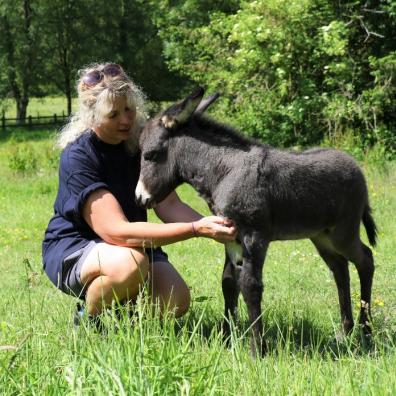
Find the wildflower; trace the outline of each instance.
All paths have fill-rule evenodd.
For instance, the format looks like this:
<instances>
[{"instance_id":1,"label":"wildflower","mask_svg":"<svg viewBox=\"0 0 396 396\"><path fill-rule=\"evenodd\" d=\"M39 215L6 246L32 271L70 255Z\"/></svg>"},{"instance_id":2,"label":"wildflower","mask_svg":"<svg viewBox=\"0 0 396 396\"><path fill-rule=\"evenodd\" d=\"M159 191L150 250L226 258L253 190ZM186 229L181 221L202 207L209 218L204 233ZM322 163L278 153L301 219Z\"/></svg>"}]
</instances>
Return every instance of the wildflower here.
<instances>
[{"instance_id":1,"label":"wildflower","mask_svg":"<svg viewBox=\"0 0 396 396\"><path fill-rule=\"evenodd\" d=\"M379 298L376 298L374 301L374 305L376 306L383 307L385 305L383 300Z\"/></svg>"}]
</instances>

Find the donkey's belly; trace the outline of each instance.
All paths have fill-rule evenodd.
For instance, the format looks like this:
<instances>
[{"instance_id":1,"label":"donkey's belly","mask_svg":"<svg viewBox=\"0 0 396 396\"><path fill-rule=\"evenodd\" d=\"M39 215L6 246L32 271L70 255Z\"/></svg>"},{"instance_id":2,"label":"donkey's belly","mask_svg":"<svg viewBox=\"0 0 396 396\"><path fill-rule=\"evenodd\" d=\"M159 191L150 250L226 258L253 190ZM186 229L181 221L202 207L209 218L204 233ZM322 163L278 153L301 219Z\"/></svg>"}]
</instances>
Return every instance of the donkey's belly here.
<instances>
[{"instance_id":1,"label":"donkey's belly","mask_svg":"<svg viewBox=\"0 0 396 396\"><path fill-rule=\"evenodd\" d=\"M288 229L282 229L274 230L271 240L295 240L311 238L323 233L329 230L331 228L322 227L317 228L297 229L294 230Z\"/></svg>"}]
</instances>

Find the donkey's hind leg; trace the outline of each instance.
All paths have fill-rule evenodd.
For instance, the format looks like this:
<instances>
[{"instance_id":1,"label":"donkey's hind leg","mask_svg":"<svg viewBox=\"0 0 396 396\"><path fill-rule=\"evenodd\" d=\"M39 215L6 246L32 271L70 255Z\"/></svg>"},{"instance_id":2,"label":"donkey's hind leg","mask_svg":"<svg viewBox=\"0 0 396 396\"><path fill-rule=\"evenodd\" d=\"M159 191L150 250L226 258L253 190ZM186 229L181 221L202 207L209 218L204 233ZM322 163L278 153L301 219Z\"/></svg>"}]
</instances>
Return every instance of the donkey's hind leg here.
<instances>
[{"instance_id":1,"label":"donkey's hind leg","mask_svg":"<svg viewBox=\"0 0 396 396\"><path fill-rule=\"evenodd\" d=\"M350 244L348 248L344 248L343 255L355 265L359 276L361 289L361 304L359 322L365 335L369 336L372 332L371 323L371 295L374 270L375 269L374 264L373 255L371 249L362 242L359 237L355 239L354 243Z\"/></svg>"},{"instance_id":2,"label":"donkey's hind leg","mask_svg":"<svg viewBox=\"0 0 396 396\"><path fill-rule=\"evenodd\" d=\"M332 272L337 286L341 318L341 321L345 334L349 334L353 328L353 318L351 305L350 286L350 281L348 265L348 261L342 256L333 251L326 243L326 246L317 240L312 239L312 240L320 255Z\"/></svg>"},{"instance_id":3,"label":"donkey's hind leg","mask_svg":"<svg viewBox=\"0 0 396 396\"><path fill-rule=\"evenodd\" d=\"M235 322L237 319L237 309L239 292L240 292L238 283L239 273L240 271L239 266L233 264L229 257L227 253L226 254L225 263L222 278L222 289L224 298L225 306L224 318L223 327L223 333L225 337L229 337L230 333L230 328L231 320Z\"/></svg>"}]
</instances>

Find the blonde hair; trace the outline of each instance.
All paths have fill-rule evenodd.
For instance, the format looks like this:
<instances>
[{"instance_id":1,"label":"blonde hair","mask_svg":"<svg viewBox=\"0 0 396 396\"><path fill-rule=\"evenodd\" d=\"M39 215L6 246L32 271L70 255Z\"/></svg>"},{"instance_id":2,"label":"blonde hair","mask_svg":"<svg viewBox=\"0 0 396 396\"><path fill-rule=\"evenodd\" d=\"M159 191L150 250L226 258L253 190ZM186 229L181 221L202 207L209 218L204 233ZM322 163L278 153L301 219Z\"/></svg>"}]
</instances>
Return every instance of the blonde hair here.
<instances>
[{"instance_id":1,"label":"blonde hair","mask_svg":"<svg viewBox=\"0 0 396 396\"><path fill-rule=\"evenodd\" d=\"M139 135L147 119L147 114L145 108L145 96L141 90L130 78L124 71L115 76L104 76L102 80L93 86L86 85L83 81L84 76L88 73L95 70L101 70L110 63L94 63L78 71L79 77L77 84L78 101L77 110L70 118L68 123L61 129L57 139L57 146L63 149L69 144L75 141L78 137L87 132L96 124L100 123L106 115L110 112L115 99L119 97L125 97L129 106L136 109L136 118L133 127L134 130L131 139L126 142L129 149L134 152L138 147L138 141Z\"/></svg>"}]
</instances>

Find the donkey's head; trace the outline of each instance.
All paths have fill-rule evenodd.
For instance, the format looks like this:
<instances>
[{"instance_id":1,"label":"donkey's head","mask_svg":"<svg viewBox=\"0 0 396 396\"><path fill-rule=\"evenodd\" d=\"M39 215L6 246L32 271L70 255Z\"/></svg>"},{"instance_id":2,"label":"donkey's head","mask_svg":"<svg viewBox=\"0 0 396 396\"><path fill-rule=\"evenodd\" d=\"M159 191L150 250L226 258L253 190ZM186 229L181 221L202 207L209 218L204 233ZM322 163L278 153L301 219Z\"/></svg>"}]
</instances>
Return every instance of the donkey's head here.
<instances>
[{"instance_id":1,"label":"donkey's head","mask_svg":"<svg viewBox=\"0 0 396 396\"><path fill-rule=\"evenodd\" d=\"M193 114L202 113L220 95L216 94L202 101L204 93L204 88L199 88L185 99L173 105L163 112L148 122L142 132L139 142L141 153L141 168L139 181L135 193L137 201L141 206L147 207L151 207L160 202L181 183L177 167L176 154L172 146L172 137L181 128L187 128Z\"/></svg>"}]
</instances>

